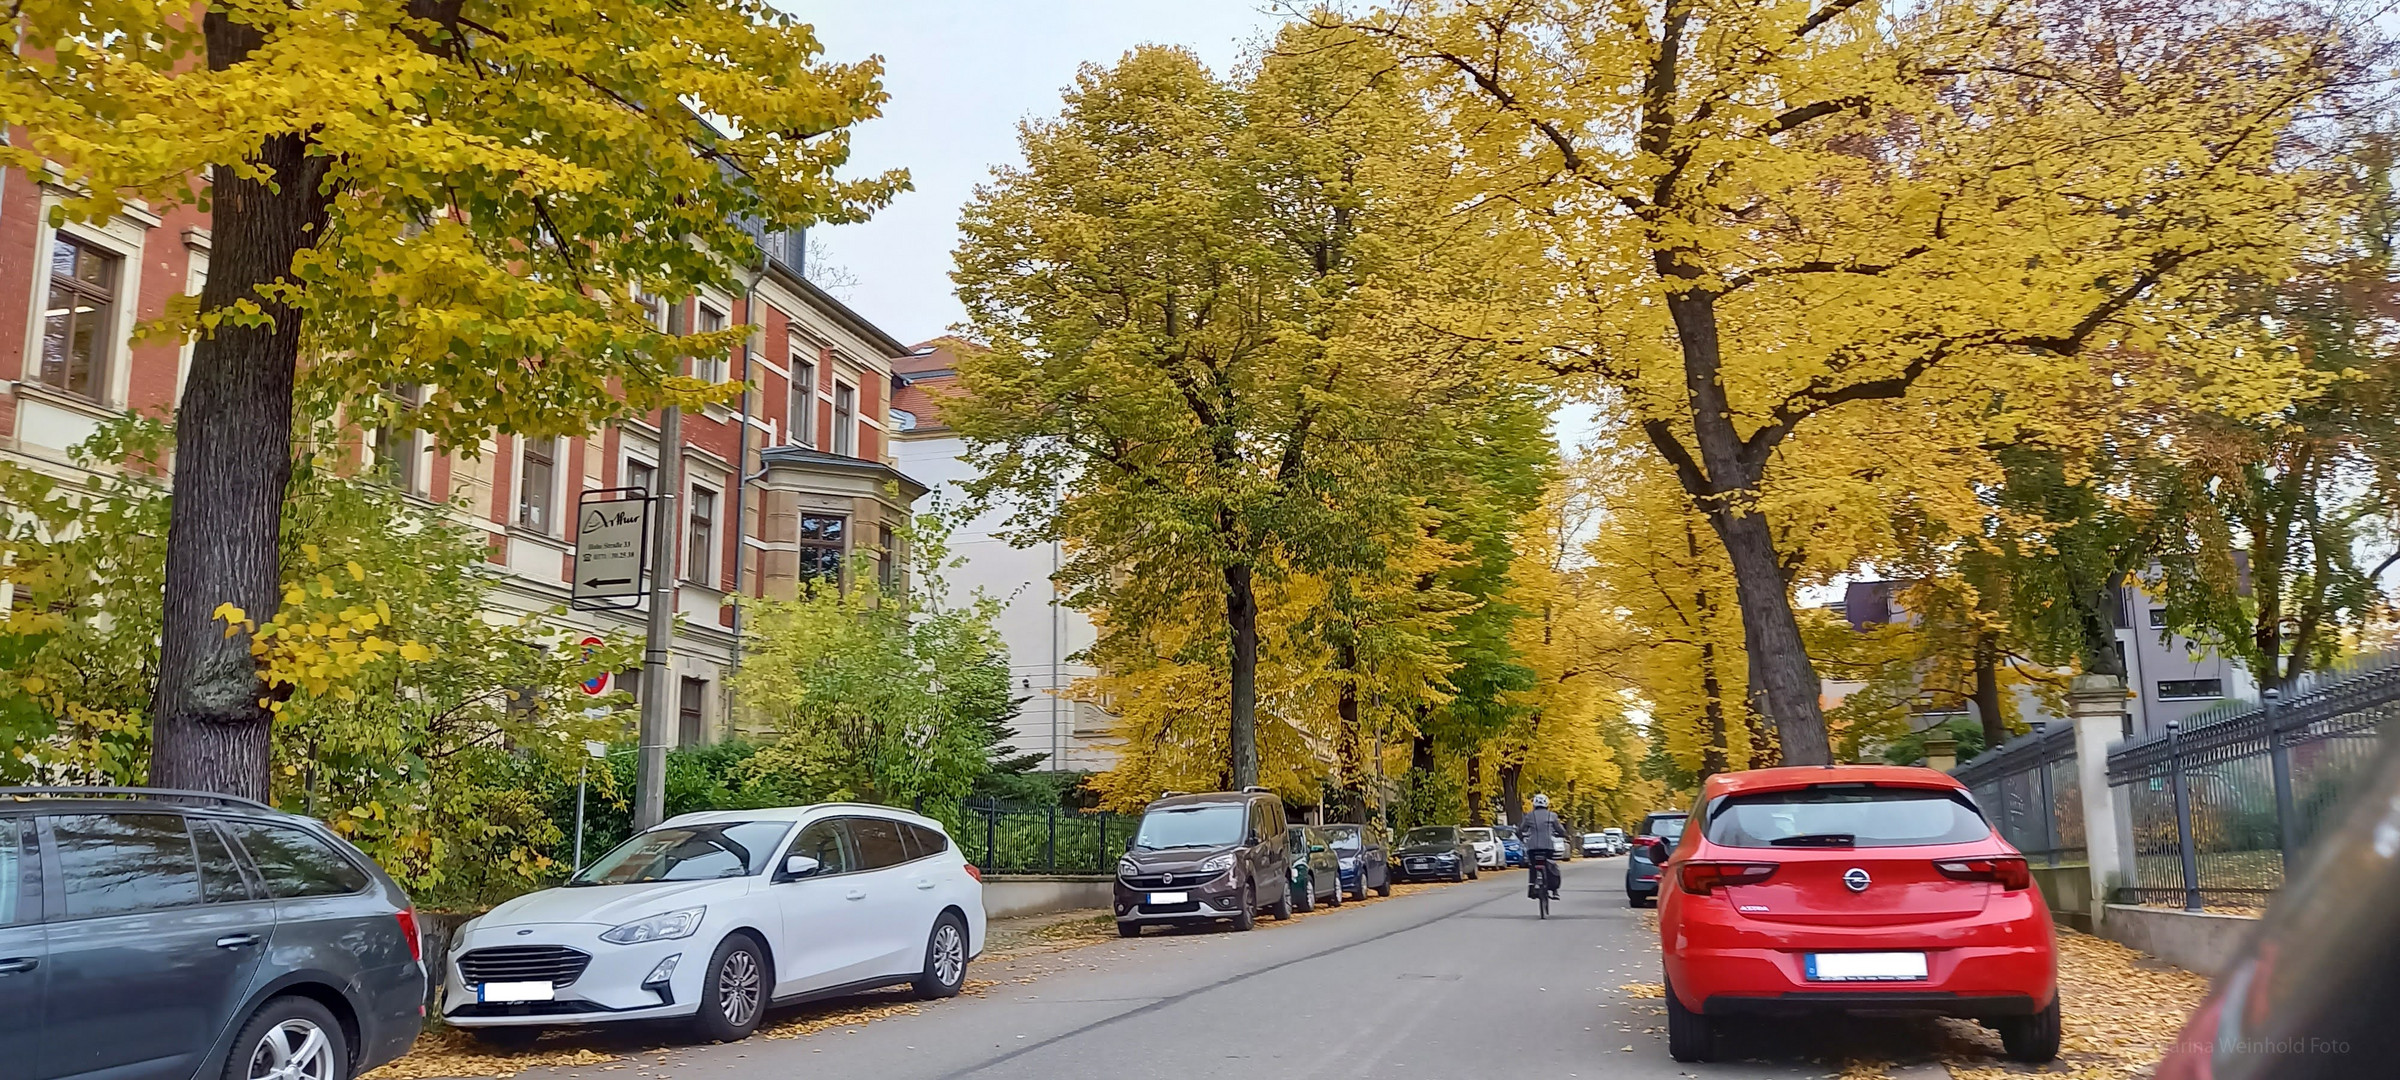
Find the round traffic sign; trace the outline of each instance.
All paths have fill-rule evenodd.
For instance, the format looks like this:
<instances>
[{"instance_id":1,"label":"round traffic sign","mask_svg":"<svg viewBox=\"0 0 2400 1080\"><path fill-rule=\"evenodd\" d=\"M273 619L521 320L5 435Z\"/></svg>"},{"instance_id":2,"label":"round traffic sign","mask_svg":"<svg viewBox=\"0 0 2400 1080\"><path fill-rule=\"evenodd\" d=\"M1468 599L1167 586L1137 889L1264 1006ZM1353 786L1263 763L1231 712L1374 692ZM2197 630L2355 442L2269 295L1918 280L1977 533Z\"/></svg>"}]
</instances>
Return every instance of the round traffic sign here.
<instances>
[{"instance_id":1,"label":"round traffic sign","mask_svg":"<svg viewBox=\"0 0 2400 1080\"><path fill-rule=\"evenodd\" d=\"M588 696L600 696L609 692L613 684L613 674L604 671L581 683L583 690ZM585 636L579 643L583 650L584 659L589 660L605 642L602 638L595 636Z\"/></svg>"}]
</instances>

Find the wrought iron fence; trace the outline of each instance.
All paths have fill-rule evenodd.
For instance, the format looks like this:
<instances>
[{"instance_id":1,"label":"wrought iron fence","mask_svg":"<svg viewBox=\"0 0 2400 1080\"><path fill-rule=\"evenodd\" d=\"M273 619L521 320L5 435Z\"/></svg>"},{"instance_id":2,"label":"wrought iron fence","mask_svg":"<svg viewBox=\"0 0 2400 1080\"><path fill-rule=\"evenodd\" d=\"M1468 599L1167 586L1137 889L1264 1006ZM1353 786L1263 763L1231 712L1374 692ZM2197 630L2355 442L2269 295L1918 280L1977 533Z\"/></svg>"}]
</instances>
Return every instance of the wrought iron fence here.
<instances>
[{"instance_id":1,"label":"wrought iron fence","mask_svg":"<svg viewBox=\"0 0 2400 1080\"><path fill-rule=\"evenodd\" d=\"M942 821L968 861L985 874L1031 874L1084 875L1111 874L1133 838L1138 821L1115 813L1057 808L1012 808L995 805L967 803L923 806L919 811Z\"/></svg>"},{"instance_id":2,"label":"wrought iron fence","mask_svg":"<svg viewBox=\"0 0 2400 1080\"><path fill-rule=\"evenodd\" d=\"M2109 756L2108 777L2122 813L2129 815L2136 899L2200 909L2211 902L2257 905L2282 885L2287 869L2371 762L2383 720L2400 712L2400 656L2384 656L2298 682L2288 696L2269 691L2258 704L2214 710L2188 725L2168 724L2163 734L2117 747Z\"/></svg>"},{"instance_id":3,"label":"wrought iron fence","mask_svg":"<svg viewBox=\"0 0 2400 1080\"><path fill-rule=\"evenodd\" d=\"M1968 787L2003 837L2037 864L2052 866L2082 862L2086 857L2083 809L2072 724L2058 723L2013 740L1954 770L1953 775Z\"/></svg>"}]
</instances>

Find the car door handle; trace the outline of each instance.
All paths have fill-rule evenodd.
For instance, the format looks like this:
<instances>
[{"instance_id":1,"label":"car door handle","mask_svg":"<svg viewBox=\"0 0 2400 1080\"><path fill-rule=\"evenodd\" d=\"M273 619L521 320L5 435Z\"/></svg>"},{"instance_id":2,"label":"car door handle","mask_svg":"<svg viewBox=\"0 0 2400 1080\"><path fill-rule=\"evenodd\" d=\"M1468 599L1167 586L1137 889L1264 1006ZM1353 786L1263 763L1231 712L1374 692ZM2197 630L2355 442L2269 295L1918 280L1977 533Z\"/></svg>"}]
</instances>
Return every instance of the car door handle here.
<instances>
[{"instance_id":1,"label":"car door handle","mask_svg":"<svg viewBox=\"0 0 2400 1080\"><path fill-rule=\"evenodd\" d=\"M38 958L32 957L14 957L12 958L0 958L0 975L5 975L29 972L35 969L39 962Z\"/></svg>"},{"instance_id":2,"label":"car door handle","mask_svg":"<svg viewBox=\"0 0 2400 1080\"><path fill-rule=\"evenodd\" d=\"M863 900L867 894L862 890L853 889L846 892L846 899L853 901Z\"/></svg>"},{"instance_id":3,"label":"car door handle","mask_svg":"<svg viewBox=\"0 0 2400 1080\"><path fill-rule=\"evenodd\" d=\"M929 879L920 879L915 882L915 887L921 890L929 890L935 888L935 882Z\"/></svg>"},{"instance_id":4,"label":"car door handle","mask_svg":"<svg viewBox=\"0 0 2400 1080\"><path fill-rule=\"evenodd\" d=\"M240 948L256 944L259 940L258 935L247 933L239 933L221 937L215 940L216 947L225 948Z\"/></svg>"}]
</instances>

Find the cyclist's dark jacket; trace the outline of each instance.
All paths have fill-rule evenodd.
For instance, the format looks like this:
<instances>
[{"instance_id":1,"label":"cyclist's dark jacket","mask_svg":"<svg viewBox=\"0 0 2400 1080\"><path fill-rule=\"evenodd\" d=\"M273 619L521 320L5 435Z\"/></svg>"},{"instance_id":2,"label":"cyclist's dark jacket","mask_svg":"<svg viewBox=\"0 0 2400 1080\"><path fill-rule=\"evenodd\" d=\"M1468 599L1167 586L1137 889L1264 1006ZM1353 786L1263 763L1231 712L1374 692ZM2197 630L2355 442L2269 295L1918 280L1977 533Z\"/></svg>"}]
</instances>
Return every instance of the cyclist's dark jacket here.
<instances>
[{"instance_id":1,"label":"cyclist's dark jacket","mask_svg":"<svg viewBox=\"0 0 2400 1080\"><path fill-rule=\"evenodd\" d=\"M1563 840L1565 834L1562 824L1553 812L1545 808L1536 808L1525 814L1518 826L1520 840L1524 848L1529 854L1536 851L1551 853L1560 850L1560 846L1551 842L1554 835Z\"/></svg>"}]
</instances>

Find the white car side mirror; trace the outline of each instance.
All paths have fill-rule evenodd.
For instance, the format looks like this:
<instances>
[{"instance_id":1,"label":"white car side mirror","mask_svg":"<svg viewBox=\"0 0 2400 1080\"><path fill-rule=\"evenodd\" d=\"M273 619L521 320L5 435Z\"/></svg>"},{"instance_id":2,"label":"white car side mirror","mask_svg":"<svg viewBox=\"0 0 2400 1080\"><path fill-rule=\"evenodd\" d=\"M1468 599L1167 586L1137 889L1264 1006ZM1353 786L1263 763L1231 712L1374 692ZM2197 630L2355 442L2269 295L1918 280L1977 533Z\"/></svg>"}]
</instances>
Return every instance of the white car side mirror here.
<instances>
[{"instance_id":1,"label":"white car side mirror","mask_svg":"<svg viewBox=\"0 0 2400 1080\"><path fill-rule=\"evenodd\" d=\"M789 855L785 861L783 871L786 878L801 878L813 875L821 869L821 863L817 859L802 855Z\"/></svg>"}]
</instances>

